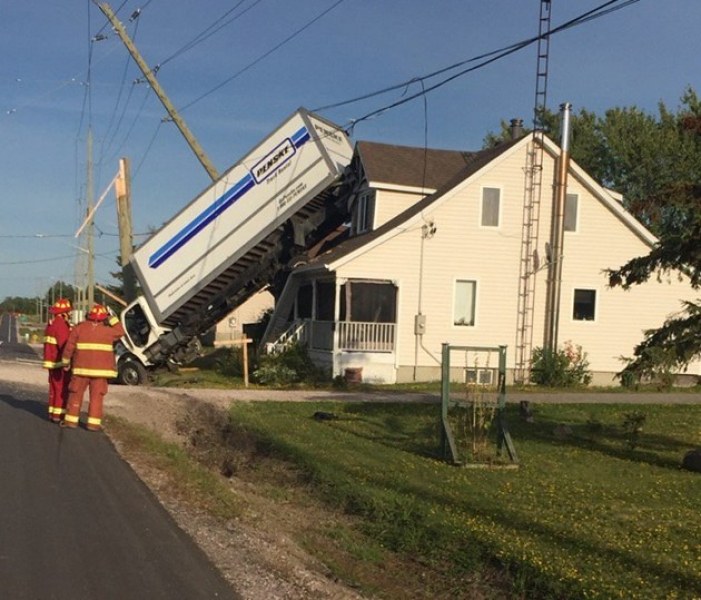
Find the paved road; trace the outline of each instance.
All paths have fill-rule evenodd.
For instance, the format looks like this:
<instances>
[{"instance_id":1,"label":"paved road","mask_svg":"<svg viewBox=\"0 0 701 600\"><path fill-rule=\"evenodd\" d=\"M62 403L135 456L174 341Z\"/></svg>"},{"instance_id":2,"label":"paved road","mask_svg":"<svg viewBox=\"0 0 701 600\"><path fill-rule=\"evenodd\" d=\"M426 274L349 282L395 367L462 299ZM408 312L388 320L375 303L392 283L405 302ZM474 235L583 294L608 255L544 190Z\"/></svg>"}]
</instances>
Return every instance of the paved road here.
<instances>
[{"instance_id":1,"label":"paved road","mask_svg":"<svg viewBox=\"0 0 701 600\"><path fill-rule=\"evenodd\" d=\"M0 358L8 358L12 359L19 358L36 358L36 353L29 345L21 342L18 333L18 319L13 315L6 313L0 314Z\"/></svg>"},{"instance_id":2,"label":"paved road","mask_svg":"<svg viewBox=\"0 0 701 600\"><path fill-rule=\"evenodd\" d=\"M0 597L15 600L121 600L125 598L172 599L239 598L196 546L177 526L144 485L121 459L104 435L83 430L66 431L47 421L45 406L39 394L20 390L10 383L0 382Z\"/></svg>"}]
</instances>

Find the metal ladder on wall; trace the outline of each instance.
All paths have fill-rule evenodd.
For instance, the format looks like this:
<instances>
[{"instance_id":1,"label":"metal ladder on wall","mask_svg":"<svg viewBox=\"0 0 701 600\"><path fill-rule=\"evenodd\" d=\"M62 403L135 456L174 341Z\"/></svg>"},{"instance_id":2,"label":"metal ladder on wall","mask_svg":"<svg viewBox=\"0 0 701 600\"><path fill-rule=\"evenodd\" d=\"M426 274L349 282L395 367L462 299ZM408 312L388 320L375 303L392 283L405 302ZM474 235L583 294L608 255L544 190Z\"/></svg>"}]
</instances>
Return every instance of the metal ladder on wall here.
<instances>
[{"instance_id":1,"label":"metal ladder on wall","mask_svg":"<svg viewBox=\"0 0 701 600\"><path fill-rule=\"evenodd\" d=\"M544 117L546 108L551 12L551 0L541 0L539 20L539 34L537 52L537 67L532 140L529 146L526 159L520 264L515 365L514 379L518 383L528 383L530 375L530 364L533 345L533 330L536 272L540 267L537 251L539 233L543 162L543 140L545 133Z\"/></svg>"}]
</instances>

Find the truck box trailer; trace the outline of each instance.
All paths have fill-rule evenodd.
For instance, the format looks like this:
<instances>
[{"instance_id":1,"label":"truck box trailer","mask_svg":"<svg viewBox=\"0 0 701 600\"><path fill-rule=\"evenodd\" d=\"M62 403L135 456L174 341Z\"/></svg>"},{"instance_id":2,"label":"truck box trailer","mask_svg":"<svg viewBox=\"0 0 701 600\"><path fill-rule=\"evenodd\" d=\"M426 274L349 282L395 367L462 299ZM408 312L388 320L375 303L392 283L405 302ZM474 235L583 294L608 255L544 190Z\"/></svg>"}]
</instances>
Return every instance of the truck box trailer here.
<instances>
[{"instance_id":1,"label":"truck box trailer","mask_svg":"<svg viewBox=\"0 0 701 600\"><path fill-rule=\"evenodd\" d=\"M309 233L325 224L325 214L352 156L352 146L345 132L338 126L302 108L289 117L278 128L170 220L135 251L130 261L142 294L122 311L121 317L126 333L122 347L118 349L120 379L126 383L140 383L148 366L186 361L197 349L197 336L211 327L231 310L270 282L285 265L283 261L290 256L290 245L303 248Z\"/></svg>"}]
</instances>

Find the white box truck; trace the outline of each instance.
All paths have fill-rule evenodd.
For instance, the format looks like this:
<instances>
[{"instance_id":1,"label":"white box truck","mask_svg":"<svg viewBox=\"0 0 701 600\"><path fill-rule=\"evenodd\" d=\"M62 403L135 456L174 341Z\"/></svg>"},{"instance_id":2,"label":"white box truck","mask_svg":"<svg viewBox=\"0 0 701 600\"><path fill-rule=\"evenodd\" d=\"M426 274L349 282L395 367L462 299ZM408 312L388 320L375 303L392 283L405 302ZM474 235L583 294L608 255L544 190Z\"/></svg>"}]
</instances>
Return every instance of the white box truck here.
<instances>
[{"instance_id":1,"label":"white box truck","mask_svg":"<svg viewBox=\"0 0 701 600\"><path fill-rule=\"evenodd\" d=\"M340 127L304 109L299 109L269 136L176 215L134 252L130 262L140 287L140 295L120 313L126 334L117 349L119 380L127 385L144 382L149 367L180 364L194 358L200 349L198 336L213 326L234 308L268 284L285 269L292 258L326 231L342 222L343 217L328 218L339 206L333 202L338 198L343 174L352 157L352 145Z\"/></svg>"}]
</instances>

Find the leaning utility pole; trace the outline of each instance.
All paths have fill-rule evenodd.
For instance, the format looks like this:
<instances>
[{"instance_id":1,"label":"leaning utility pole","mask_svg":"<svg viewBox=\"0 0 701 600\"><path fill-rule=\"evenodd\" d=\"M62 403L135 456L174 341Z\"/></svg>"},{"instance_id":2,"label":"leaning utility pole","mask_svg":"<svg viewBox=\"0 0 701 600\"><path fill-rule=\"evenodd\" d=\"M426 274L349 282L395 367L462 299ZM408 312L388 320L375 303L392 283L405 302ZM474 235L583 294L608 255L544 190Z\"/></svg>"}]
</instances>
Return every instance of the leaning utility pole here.
<instances>
[{"instance_id":1,"label":"leaning utility pole","mask_svg":"<svg viewBox=\"0 0 701 600\"><path fill-rule=\"evenodd\" d=\"M119 164L119 172L115 180L115 188L119 230L120 248L120 254L125 298L130 302L136 298L136 286L133 272L128 266L133 247L133 237L131 211L131 199L129 162L127 158L121 158Z\"/></svg>"},{"instance_id":2,"label":"leaning utility pole","mask_svg":"<svg viewBox=\"0 0 701 600\"><path fill-rule=\"evenodd\" d=\"M126 32L122 24L116 17L109 4L105 2L96 4L110 22L115 31L122 41L142 72L168 113L169 116L179 129L181 133L212 180L216 181L219 176L217 171L184 122L160 86L153 72L142 58L134 44Z\"/></svg>"}]
</instances>

